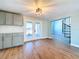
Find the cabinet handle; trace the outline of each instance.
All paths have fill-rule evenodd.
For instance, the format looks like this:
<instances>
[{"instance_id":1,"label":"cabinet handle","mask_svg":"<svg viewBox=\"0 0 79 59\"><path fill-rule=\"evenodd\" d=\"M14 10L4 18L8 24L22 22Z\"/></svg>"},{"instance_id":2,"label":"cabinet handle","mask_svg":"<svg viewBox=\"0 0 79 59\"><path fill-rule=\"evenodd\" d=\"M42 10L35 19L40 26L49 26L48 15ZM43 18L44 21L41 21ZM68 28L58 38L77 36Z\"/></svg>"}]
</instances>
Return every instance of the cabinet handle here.
<instances>
[{"instance_id":1,"label":"cabinet handle","mask_svg":"<svg viewBox=\"0 0 79 59\"><path fill-rule=\"evenodd\" d=\"M4 34L2 34L2 48L4 48Z\"/></svg>"}]
</instances>

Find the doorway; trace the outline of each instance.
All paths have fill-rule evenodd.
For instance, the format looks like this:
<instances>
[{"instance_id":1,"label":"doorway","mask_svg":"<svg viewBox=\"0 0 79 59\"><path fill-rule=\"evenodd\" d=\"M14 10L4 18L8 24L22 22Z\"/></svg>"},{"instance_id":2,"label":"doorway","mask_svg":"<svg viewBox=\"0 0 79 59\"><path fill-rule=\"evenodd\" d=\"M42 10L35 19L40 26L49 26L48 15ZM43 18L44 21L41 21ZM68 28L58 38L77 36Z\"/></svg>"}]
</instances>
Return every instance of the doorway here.
<instances>
[{"instance_id":1,"label":"doorway","mask_svg":"<svg viewBox=\"0 0 79 59\"><path fill-rule=\"evenodd\" d=\"M41 24L38 22L36 22L35 25L34 33L35 37L34 35L35 39L39 39L41 36Z\"/></svg>"},{"instance_id":2,"label":"doorway","mask_svg":"<svg viewBox=\"0 0 79 59\"><path fill-rule=\"evenodd\" d=\"M27 41L36 40L41 38L41 24L42 23L38 22L26 21L25 26L25 40L23 41Z\"/></svg>"}]
</instances>

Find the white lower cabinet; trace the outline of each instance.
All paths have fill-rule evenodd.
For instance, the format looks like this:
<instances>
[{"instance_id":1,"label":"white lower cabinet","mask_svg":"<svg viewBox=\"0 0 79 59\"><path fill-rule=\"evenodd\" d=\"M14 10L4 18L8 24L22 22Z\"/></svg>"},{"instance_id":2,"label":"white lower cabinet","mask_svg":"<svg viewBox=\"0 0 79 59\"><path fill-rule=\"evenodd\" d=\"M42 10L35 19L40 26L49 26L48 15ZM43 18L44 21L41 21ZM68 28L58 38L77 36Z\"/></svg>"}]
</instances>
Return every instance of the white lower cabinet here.
<instances>
[{"instance_id":1,"label":"white lower cabinet","mask_svg":"<svg viewBox=\"0 0 79 59\"><path fill-rule=\"evenodd\" d=\"M23 45L24 42L22 41L24 40L23 33L14 33L13 36L13 46L16 46Z\"/></svg>"},{"instance_id":2,"label":"white lower cabinet","mask_svg":"<svg viewBox=\"0 0 79 59\"><path fill-rule=\"evenodd\" d=\"M12 34L9 34L7 33L3 35L4 39L4 43L3 41L4 45L3 48L7 48L12 47Z\"/></svg>"},{"instance_id":3,"label":"white lower cabinet","mask_svg":"<svg viewBox=\"0 0 79 59\"><path fill-rule=\"evenodd\" d=\"M0 34L0 49L2 49L2 43L3 45L2 40L2 34Z\"/></svg>"},{"instance_id":4,"label":"white lower cabinet","mask_svg":"<svg viewBox=\"0 0 79 59\"><path fill-rule=\"evenodd\" d=\"M8 48L17 46L25 44L24 43L24 34L22 33L3 33L5 34L0 34L0 49Z\"/></svg>"}]
</instances>

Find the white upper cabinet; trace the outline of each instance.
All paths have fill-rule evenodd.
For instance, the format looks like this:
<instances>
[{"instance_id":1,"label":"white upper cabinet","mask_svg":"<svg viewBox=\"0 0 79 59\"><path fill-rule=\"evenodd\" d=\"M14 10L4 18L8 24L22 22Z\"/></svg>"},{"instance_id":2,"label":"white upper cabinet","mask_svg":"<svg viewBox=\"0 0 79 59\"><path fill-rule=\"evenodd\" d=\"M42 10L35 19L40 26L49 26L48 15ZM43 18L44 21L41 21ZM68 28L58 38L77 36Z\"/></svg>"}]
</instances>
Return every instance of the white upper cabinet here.
<instances>
[{"instance_id":1,"label":"white upper cabinet","mask_svg":"<svg viewBox=\"0 0 79 59\"><path fill-rule=\"evenodd\" d=\"M0 12L0 25L4 25L5 23L6 17L4 16L6 16L5 13L6 12Z\"/></svg>"},{"instance_id":2,"label":"white upper cabinet","mask_svg":"<svg viewBox=\"0 0 79 59\"><path fill-rule=\"evenodd\" d=\"M10 25L19 26L23 26L23 16L19 14L16 13L16 14L13 13L0 11L0 25Z\"/></svg>"},{"instance_id":3,"label":"white upper cabinet","mask_svg":"<svg viewBox=\"0 0 79 59\"><path fill-rule=\"evenodd\" d=\"M20 15L14 14L14 25L23 25L23 17Z\"/></svg>"},{"instance_id":4,"label":"white upper cabinet","mask_svg":"<svg viewBox=\"0 0 79 59\"><path fill-rule=\"evenodd\" d=\"M8 25L12 25L13 23L13 14L9 13L6 13L6 24Z\"/></svg>"}]
</instances>

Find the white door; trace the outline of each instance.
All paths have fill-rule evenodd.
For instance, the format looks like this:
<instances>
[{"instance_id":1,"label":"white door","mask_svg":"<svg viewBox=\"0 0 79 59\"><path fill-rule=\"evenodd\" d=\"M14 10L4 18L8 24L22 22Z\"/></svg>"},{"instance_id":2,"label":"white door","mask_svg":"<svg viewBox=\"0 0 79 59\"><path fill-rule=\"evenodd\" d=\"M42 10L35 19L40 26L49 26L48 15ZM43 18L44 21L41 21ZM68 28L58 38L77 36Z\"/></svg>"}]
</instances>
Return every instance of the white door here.
<instances>
[{"instance_id":1,"label":"white door","mask_svg":"<svg viewBox=\"0 0 79 59\"><path fill-rule=\"evenodd\" d=\"M40 39L41 33L41 27L40 22L35 22L27 21L25 25L25 40L23 41L29 41L33 40Z\"/></svg>"},{"instance_id":2,"label":"white door","mask_svg":"<svg viewBox=\"0 0 79 59\"><path fill-rule=\"evenodd\" d=\"M33 23L29 21L28 20L25 24L25 40L23 41L29 41L33 39Z\"/></svg>"},{"instance_id":3,"label":"white door","mask_svg":"<svg viewBox=\"0 0 79 59\"><path fill-rule=\"evenodd\" d=\"M34 38L36 39L40 39L41 37L41 26L40 22L35 22L34 31Z\"/></svg>"}]
</instances>

